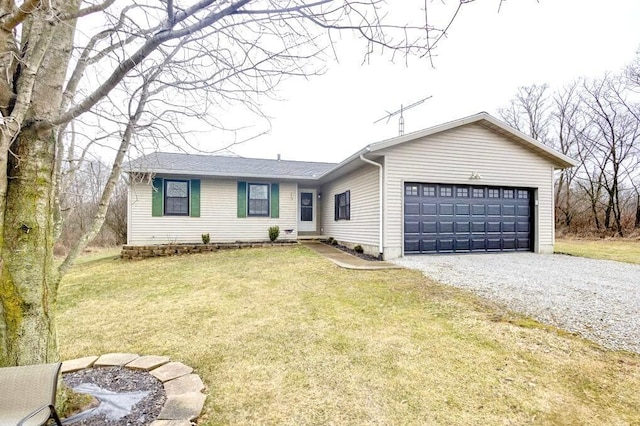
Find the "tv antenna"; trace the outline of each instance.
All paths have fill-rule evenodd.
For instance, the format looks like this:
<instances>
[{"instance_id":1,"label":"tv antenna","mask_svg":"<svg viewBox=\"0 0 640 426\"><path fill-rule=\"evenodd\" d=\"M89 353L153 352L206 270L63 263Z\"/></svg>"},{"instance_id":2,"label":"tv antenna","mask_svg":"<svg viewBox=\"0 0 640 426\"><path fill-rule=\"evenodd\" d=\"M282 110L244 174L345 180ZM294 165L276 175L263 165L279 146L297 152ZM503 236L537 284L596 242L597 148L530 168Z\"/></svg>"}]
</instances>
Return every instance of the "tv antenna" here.
<instances>
[{"instance_id":1,"label":"tv antenna","mask_svg":"<svg viewBox=\"0 0 640 426\"><path fill-rule=\"evenodd\" d=\"M429 96L422 99L407 106L401 105L400 109L394 112L386 111L387 115L373 122L375 124L385 119L386 119L388 123L392 117L399 114L400 115L399 120L399 136L404 135L404 119L403 112L409 109L419 105L423 103L429 99L433 96Z\"/></svg>"}]
</instances>

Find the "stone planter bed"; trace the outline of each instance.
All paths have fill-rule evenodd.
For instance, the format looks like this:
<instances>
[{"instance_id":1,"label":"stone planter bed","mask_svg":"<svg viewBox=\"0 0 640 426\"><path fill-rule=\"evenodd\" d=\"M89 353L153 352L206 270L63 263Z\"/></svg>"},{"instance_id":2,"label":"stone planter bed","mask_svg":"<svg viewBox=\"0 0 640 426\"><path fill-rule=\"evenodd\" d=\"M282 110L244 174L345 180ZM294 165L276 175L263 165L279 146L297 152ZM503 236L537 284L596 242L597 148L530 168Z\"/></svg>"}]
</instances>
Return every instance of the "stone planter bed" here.
<instances>
[{"instance_id":1,"label":"stone planter bed","mask_svg":"<svg viewBox=\"0 0 640 426\"><path fill-rule=\"evenodd\" d=\"M139 246L127 245L123 246L121 253L121 258L127 260L139 260L147 258L173 256L209 252L225 249L235 249L278 246L298 244L296 240L282 240L284 241L267 242L263 241L251 242L218 243L206 244L170 244L148 245Z\"/></svg>"}]
</instances>

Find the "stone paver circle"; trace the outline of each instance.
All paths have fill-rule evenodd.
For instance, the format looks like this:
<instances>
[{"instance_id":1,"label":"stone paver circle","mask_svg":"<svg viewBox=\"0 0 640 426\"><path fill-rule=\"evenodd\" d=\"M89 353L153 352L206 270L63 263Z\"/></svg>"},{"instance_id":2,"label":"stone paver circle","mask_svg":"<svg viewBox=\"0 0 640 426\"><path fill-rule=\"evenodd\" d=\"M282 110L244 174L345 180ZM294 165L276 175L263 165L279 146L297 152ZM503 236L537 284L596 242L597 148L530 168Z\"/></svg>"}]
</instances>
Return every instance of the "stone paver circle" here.
<instances>
[{"instance_id":1,"label":"stone paver circle","mask_svg":"<svg viewBox=\"0 0 640 426\"><path fill-rule=\"evenodd\" d=\"M128 353L111 353L98 356L90 356L64 361L61 370L61 374L76 372L84 369L117 366L147 372L163 383L166 396L166 401L157 419L152 422L150 426L188 426L200 416L206 399L205 385L197 374L193 374L193 368L179 362L173 362L166 356L148 355L144 356Z\"/></svg>"}]
</instances>

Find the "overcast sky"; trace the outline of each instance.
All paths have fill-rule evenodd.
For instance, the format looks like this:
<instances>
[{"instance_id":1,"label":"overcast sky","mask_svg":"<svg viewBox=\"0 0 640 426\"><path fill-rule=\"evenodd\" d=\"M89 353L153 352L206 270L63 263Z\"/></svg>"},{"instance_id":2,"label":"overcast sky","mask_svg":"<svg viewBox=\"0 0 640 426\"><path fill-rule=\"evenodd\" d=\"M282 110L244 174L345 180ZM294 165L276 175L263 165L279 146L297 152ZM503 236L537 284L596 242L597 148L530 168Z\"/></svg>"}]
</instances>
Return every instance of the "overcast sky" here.
<instances>
[{"instance_id":1,"label":"overcast sky","mask_svg":"<svg viewBox=\"0 0 640 426\"><path fill-rule=\"evenodd\" d=\"M272 132L233 149L236 154L247 157L274 158L279 154L285 159L296 160L339 162L370 143L398 136L397 116L388 123L372 124L375 120L385 115L385 111L393 111L427 96L434 96L421 105L405 113L405 133L483 111L496 115L497 109L507 104L519 86L548 83L555 89L581 76L597 77L608 71L617 71L631 60L640 46L640 0L525 0L507 0L497 14L499 0L477 0L464 6L449 33L449 37L439 45L433 69L427 61L411 60L408 68L403 64L390 64L387 59L379 58L369 65L362 65L362 50L353 55L352 46L344 45L339 52L340 63L329 62L326 75L313 77L308 81L301 79L286 82L277 93L284 101L265 103L264 110L272 119Z\"/></svg>"}]
</instances>

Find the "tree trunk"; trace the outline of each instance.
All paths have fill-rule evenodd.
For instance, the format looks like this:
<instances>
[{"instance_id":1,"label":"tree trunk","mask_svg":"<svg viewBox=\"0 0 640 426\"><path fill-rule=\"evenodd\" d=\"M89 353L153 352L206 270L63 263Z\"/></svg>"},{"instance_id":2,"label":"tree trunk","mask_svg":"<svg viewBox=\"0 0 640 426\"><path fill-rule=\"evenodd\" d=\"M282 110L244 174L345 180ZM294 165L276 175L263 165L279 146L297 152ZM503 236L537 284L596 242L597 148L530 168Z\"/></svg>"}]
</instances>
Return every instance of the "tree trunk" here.
<instances>
[{"instance_id":1,"label":"tree trunk","mask_svg":"<svg viewBox=\"0 0 640 426\"><path fill-rule=\"evenodd\" d=\"M639 229L640 229L640 194L638 194L637 197L636 208L636 212L635 219L634 228Z\"/></svg>"},{"instance_id":2,"label":"tree trunk","mask_svg":"<svg viewBox=\"0 0 640 426\"><path fill-rule=\"evenodd\" d=\"M22 365L54 361L58 359L54 317L58 279L53 264L53 250L51 244L54 226L51 206L53 191L53 132L41 135L33 131L22 131L18 137L16 154L20 160L11 161L3 235L4 239L1 251L3 260L0 281L3 304L4 349L2 365Z\"/></svg>"},{"instance_id":3,"label":"tree trunk","mask_svg":"<svg viewBox=\"0 0 640 426\"><path fill-rule=\"evenodd\" d=\"M43 124L59 115L64 81L73 44L75 20L55 24L47 19L55 11L71 13L78 10L80 0L57 2L53 1L29 14L22 25L20 66L13 77L16 102L5 122L19 123L13 142L3 146L2 154L8 157L6 173L1 180L6 183L6 192L0 202L0 297L0 366L23 365L55 361L59 359L54 318L59 277L54 266L53 255L55 192L55 129Z\"/></svg>"}]
</instances>

